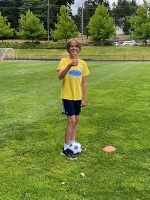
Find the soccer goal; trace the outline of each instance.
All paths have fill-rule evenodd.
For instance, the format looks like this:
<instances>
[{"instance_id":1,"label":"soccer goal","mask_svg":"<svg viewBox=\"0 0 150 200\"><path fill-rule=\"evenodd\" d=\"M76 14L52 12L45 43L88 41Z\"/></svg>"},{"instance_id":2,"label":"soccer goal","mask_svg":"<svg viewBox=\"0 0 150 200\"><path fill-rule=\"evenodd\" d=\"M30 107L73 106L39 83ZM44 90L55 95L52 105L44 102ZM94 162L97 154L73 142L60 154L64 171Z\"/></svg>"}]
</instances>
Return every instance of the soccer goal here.
<instances>
[{"instance_id":1,"label":"soccer goal","mask_svg":"<svg viewBox=\"0 0 150 200\"><path fill-rule=\"evenodd\" d=\"M10 60L14 60L14 49L12 48L0 48L0 61L3 61L5 59Z\"/></svg>"}]
</instances>

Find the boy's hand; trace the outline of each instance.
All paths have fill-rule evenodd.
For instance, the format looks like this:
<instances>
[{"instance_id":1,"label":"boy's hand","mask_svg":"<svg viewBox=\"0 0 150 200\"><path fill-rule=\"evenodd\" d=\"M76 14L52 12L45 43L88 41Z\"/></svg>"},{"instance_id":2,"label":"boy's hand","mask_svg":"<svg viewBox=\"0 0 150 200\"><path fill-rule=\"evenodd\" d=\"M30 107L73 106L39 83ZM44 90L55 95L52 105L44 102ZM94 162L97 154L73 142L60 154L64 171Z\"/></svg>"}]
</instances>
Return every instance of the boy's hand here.
<instances>
[{"instance_id":1,"label":"boy's hand","mask_svg":"<svg viewBox=\"0 0 150 200\"><path fill-rule=\"evenodd\" d=\"M69 65L70 69L72 66L77 66L78 64L78 58L73 58Z\"/></svg>"},{"instance_id":2,"label":"boy's hand","mask_svg":"<svg viewBox=\"0 0 150 200\"><path fill-rule=\"evenodd\" d=\"M77 66L78 64L78 58L76 54L72 54L72 66Z\"/></svg>"},{"instance_id":3,"label":"boy's hand","mask_svg":"<svg viewBox=\"0 0 150 200\"><path fill-rule=\"evenodd\" d=\"M84 107L86 105L86 101L84 100L82 100L81 105L81 107Z\"/></svg>"},{"instance_id":4,"label":"boy's hand","mask_svg":"<svg viewBox=\"0 0 150 200\"><path fill-rule=\"evenodd\" d=\"M78 58L73 58L72 63L73 66L77 66L78 64Z\"/></svg>"}]
</instances>

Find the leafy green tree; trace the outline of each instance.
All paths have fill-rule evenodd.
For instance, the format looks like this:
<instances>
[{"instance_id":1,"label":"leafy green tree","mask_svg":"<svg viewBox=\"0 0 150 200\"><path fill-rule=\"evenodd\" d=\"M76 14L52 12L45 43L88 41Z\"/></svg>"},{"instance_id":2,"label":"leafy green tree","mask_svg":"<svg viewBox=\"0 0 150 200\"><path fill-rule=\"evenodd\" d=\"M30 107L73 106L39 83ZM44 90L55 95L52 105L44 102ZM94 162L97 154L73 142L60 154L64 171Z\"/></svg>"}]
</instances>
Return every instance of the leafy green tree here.
<instances>
[{"instance_id":1,"label":"leafy green tree","mask_svg":"<svg viewBox=\"0 0 150 200\"><path fill-rule=\"evenodd\" d=\"M74 37L77 37L79 33L77 27L74 22L69 16L70 11L65 7L67 6L61 6L60 11L60 16L58 13L57 16L58 23L55 24L55 30L50 29L52 30L50 31L52 38L56 40L66 39L66 41L67 43L67 39Z\"/></svg>"},{"instance_id":2,"label":"leafy green tree","mask_svg":"<svg viewBox=\"0 0 150 200\"><path fill-rule=\"evenodd\" d=\"M111 17L110 16L106 7L102 4L97 7L95 13L91 18L87 28L88 28L89 33L92 39L96 40L100 40L107 39L115 35L115 26L113 18Z\"/></svg>"},{"instance_id":3,"label":"leafy green tree","mask_svg":"<svg viewBox=\"0 0 150 200\"><path fill-rule=\"evenodd\" d=\"M89 22L91 17L92 17L95 12L96 9L98 5L103 3L108 9L109 11L109 1L105 0L104 1L102 0L103 1L97 0L87 0L89 1L84 1L83 8L83 34L88 36L88 33L87 26ZM72 17L74 18L72 19L76 22L75 23L80 31L81 32L82 32L82 28L81 24L82 20L82 7L79 7L76 15Z\"/></svg>"},{"instance_id":4,"label":"leafy green tree","mask_svg":"<svg viewBox=\"0 0 150 200\"><path fill-rule=\"evenodd\" d=\"M0 38L2 41L2 43L4 38L9 38L13 36L14 30L15 29L12 29L10 24L11 23L7 22L7 18L2 16L0 11Z\"/></svg>"},{"instance_id":5,"label":"leafy green tree","mask_svg":"<svg viewBox=\"0 0 150 200\"><path fill-rule=\"evenodd\" d=\"M47 27L47 22L48 10L47 6L48 8L48 0L31 0L33 1L27 0L21 0L22 2L21 6L18 8L19 14L27 14L25 13L29 10L34 13L35 16L39 18L41 22L43 22L45 30Z\"/></svg>"},{"instance_id":6,"label":"leafy green tree","mask_svg":"<svg viewBox=\"0 0 150 200\"><path fill-rule=\"evenodd\" d=\"M131 25L131 30L133 38L140 39L144 39L145 41L145 45L146 43L146 39L149 38L150 38L150 16L148 4L145 2L147 1L145 1L143 6L140 6L137 10L135 15L131 17L129 21Z\"/></svg>"},{"instance_id":7,"label":"leafy green tree","mask_svg":"<svg viewBox=\"0 0 150 200\"><path fill-rule=\"evenodd\" d=\"M47 33L44 29L43 23L40 23L39 17L38 19L29 9L26 13L26 15L22 14L21 13L21 17L19 21L20 25L20 29L18 33L17 31L17 34L20 38L25 39L31 39L33 43L33 40L37 40L41 39L45 37Z\"/></svg>"}]
</instances>

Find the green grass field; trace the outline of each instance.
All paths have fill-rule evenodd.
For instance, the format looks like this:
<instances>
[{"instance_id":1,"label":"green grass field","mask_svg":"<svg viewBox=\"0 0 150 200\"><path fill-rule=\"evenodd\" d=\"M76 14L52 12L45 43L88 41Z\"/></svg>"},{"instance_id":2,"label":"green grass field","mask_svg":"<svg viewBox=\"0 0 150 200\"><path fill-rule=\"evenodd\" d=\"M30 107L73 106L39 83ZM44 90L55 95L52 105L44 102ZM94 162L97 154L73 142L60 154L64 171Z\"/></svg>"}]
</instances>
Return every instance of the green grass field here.
<instances>
[{"instance_id":1,"label":"green grass field","mask_svg":"<svg viewBox=\"0 0 150 200\"><path fill-rule=\"evenodd\" d=\"M64 131L66 124L66 116L61 114L61 101L59 97L60 93L61 82L57 77L56 69L58 64L57 62L1 62L0 65L0 170L0 200L91 200L149 200L150 198L150 135L150 67L149 63L135 62L124 63L120 62L89 62L88 64L91 74L87 79L88 83L88 105L82 110L78 128L77 140L83 144L87 151L78 156L78 161L71 161L64 157L60 154L64 141ZM109 153L104 152L103 148L108 145L116 146L116 151ZM84 178L79 174L83 172L85 176Z\"/></svg>"}]
</instances>

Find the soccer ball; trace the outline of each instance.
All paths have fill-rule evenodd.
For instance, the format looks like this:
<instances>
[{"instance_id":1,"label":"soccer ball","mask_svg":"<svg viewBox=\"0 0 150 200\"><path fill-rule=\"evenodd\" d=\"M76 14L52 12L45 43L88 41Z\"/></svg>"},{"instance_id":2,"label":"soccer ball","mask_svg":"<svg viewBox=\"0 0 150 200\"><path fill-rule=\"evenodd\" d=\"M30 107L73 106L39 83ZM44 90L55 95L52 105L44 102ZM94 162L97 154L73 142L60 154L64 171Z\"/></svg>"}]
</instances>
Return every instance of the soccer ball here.
<instances>
[{"instance_id":1,"label":"soccer ball","mask_svg":"<svg viewBox=\"0 0 150 200\"><path fill-rule=\"evenodd\" d=\"M73 152L74 154L78 154L81 153L82 149L82 148L81 144L77 142L74 142L70 144L69 147Z\"/></svg>"}]
</instances>

